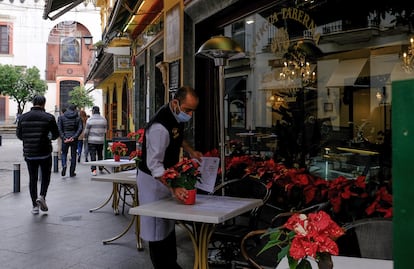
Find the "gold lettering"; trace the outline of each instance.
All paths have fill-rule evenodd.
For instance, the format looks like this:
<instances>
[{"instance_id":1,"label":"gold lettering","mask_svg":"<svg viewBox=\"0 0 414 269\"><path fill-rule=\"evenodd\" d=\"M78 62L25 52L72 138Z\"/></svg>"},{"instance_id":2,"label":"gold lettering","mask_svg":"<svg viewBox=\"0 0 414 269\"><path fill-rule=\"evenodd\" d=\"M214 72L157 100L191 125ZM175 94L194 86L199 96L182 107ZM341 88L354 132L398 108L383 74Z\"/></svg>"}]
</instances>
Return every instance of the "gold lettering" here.
<instances>
[{"instance_id":1,"label":"gold lettering","mask_svg":"<svg viewBox=\"0 0 414 269\"><path fill-rule=\"evenodd\" d=\"M292 8L292 19L293 19L297 21L299 21L298 16L298 9L294 8L293 10Z\"/></svg>"},{"instance_id":2,"label":"gold lettering","mask_svg":"<svg viewBox=\"0 0 414 269\"><path fill-rule=\"evenodd\" d=\"M301 10L297 10L300 11L296 14L298 15L297 18L298 21L302 21L303 20L304 12Z\"/></svg>"},{"instance_id":3,"label":"gold lettering","mask_svg":"<svg viewBox=\"0 0 414 269\"><path fill-rule=\"evenodd\" d=\"M278 22L278 15L275 11L273 14L268 17L268 18L269 23L273 23L271 24Z\"/></svg>"},{"instance_id":4,"label":"gold lettering","mask_svg":"<svg viewBox=\"0 0 414 269\"><path fill-rule=\"evenodd\" d=\"M305 26L306 24L306 26L309 30L309 26L308 26L310 22L309 23L310 18L308 14L305 14L305 15L302 21Z\"/></svg>"}]
</instances>

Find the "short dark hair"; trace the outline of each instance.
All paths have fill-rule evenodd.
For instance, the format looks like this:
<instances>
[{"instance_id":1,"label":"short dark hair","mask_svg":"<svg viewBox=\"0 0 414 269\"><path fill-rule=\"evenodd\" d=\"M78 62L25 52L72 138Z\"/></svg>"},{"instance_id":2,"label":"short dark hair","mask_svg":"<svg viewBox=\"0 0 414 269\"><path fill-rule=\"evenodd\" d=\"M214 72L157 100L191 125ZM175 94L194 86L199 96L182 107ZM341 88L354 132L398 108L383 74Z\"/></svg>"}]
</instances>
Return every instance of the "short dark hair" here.
<instances>
[{"instance_id":1,"label":"short dark hair","mask_svg":"<svg viewBox=\"0 0 414 269\"><path fill-rule=\"evenodd\" d=\"M38 95L34 97L32 101L34 106L44 106L46 102L46 98L43 96Z\"/></svg>"},{"instance_id":2,"label":"short dark hair","mask_svg":"<svg viewBox=\"0 0 414 269\"><path fill-rule=\"evenodd\" d=\"M76 110L76 107L78 107L74 104L70 104L68 108L70 110Z\"/></svg>"},{"instance_id":3,"label":"short dark hair","mask_svg":"<svg viewBox=\"0 0 414 269\"><path fill-rule=\"evenodd\" d=\"M176 91L174 95L174 99L176 99L180 101L181 102L185 99L187 95L191 95L198 98L198 96L193 88L189 86L182 86Z\"/></svg>"},{"instance_id":4,"label":"short dark hair","mask_svg":"<svg viewBox=\"0 0 414 269\"><path fill-rule=\"evenodd\" d=\"M100 112L100 110L98 106L93 106L92 111L93 114L99 114Z\"/></svg>"}]
</instances>

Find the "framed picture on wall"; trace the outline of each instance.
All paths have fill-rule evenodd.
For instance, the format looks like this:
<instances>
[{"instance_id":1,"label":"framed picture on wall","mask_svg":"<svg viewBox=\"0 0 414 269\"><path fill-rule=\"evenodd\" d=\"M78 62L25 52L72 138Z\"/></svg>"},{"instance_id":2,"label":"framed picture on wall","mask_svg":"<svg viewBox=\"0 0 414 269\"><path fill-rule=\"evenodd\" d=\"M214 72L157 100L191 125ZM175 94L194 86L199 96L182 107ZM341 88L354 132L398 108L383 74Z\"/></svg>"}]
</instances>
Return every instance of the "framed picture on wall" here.
<instances>
[{"instance_id":1,"label":"framed picture on wall","mask_svg":"<svg viewBox=\"0 0 414 269\"><path fill-rule=\"evenodd\" d=\"M80 64L81 62L81 39L76 37L61 37L60 44L60 63L65 64Z\"/></svg>"}]
</instances>

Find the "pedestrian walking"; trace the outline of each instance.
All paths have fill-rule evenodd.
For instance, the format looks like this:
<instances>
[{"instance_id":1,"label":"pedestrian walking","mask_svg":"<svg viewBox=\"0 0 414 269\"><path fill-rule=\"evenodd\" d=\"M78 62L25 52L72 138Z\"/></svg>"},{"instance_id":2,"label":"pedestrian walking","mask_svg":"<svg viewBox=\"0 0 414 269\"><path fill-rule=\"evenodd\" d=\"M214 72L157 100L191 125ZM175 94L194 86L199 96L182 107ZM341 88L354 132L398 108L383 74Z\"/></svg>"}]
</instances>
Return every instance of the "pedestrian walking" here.
<instances>
[{"instance_id":1,"label":"pedestrian walking","mask_svg":"<svg viewBox=\"0 0 414 269\"><path fill-rule=\"evenodd\" d=\"M21 115L17 124L16 135L23 143L23 154L27 165L29 176L29 189L32 202L32 214L39 214L39 206L41 211L48 211L48 207L46 203L46 196L50 182L52 162L52 145L51 140L55 140L59 137L59 133L57 124L54 115L45 112L45 108L46 98L43 96L35 96L33 100L33 106L30 111ZM40 169L41 184L40 195L38 197L38 187L39 167Z\"/></svg>"},{"instance_id":2,"label":"pedestrian walking","mask_svg":"<svg viewBox=\"0 0 414 269\"><path fill-rule=\"evenodd\" d=\"M70 177L76 176L75 169L76 171L77 149L77 144L78 138L82 131L82 122L76 110L76 105L71 104L65 112L59 117L58 122L58 127L60 136L62 140L62 155L61 153L62 168L61 175L64 176L66 175L67 163L67 156L70 149Z\"/></svg>"},{"instance_id":3,"label":"pedestrian walking","mask_svg":"<svg viewBox=\"0 0 414 269\"><path fill-rule=\"evenodd\" d=\"M104 117L100 115L100 110L98 106L94 106L92 109L92 113L91 117L87 119L86 124L84 136L88 143L88 149L90 156L90 161L103 160L103 149L105 140L105 136L107 129L107 121ZM96 166L92 165L91 168L91 173L94 177L97 175ZM99 167L99 170L102 171L104 167Z\"/></svg>"}]
</instances>

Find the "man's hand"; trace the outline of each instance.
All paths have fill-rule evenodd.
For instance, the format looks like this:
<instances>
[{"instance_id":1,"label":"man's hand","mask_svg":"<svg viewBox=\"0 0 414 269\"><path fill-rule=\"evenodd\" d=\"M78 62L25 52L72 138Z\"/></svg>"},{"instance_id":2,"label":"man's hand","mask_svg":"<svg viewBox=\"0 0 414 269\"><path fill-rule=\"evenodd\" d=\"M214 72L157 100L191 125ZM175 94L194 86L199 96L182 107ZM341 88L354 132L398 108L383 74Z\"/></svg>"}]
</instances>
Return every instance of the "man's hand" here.
<instances>
[{"instance_id":1,"label":"man's hand","mask_svg":"<svg viewBox=\"0 0 414 269\"><path fill-rule=\"evenodd\" d=\"M183 201L185 201L188 197L188 190L185 190L187 189L180 187L176 187L178 188L172 188L173 197L174 195L178 200Z\"/></svg>"},{"instance_id":2,"label":"man's hand","mask_svg":"<svg viewBox=\"0 0 414 269\"><path fill-rule=\"evenodd\" d=\"M72 137L68 138L67 137L64 141L64 143L69 143L74 141L74 138Z\"/></svg>"}]
</instances>

